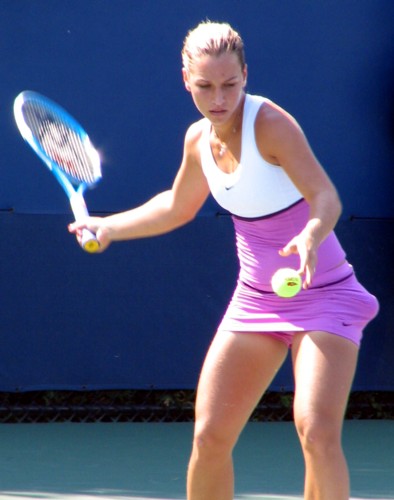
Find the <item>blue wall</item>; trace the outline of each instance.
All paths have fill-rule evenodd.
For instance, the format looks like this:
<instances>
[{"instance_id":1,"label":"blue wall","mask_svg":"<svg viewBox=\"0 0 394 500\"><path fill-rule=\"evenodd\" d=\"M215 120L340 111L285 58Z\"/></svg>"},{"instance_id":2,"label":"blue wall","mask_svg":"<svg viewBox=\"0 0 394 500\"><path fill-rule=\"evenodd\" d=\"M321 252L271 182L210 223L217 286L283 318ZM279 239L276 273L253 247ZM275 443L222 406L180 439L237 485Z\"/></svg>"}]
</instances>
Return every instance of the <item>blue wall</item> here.
<instances>
[{"instance_id":1,"label":"blue wall","mask_svg":"<svg viewBox=\"0 0 394 500\"><path fill-rule=\"evenodd\" d=\"M2 151L0 193L0 390L26 390L56 388L193 388L207 347L234 285L237 271L231 222L210 199L195 222L174 233L154 239L113 245L108 252L97 257L83 254L65 228L71 218L65 194L19 137L12 116L13 99L21 90L34 89L58 101L82 122L104 159L102 184L86 196L91 212L105 214L135 206L170 185L180 162L185 129L198 115L182 84L180 50L185 33L202 19L227 20L244 35L249 66L248 92L266 95L293 113L305 130L316 153L339 189L345 209L337 231L361 281L381 300L380 316L367 328L354 388L359 389L394 389L393 291L390 285L394 279L392 260L394 219L393 190L394 110L394 3L390 0L335 0L318 3L300 0L267 1L111 0L18 0L0 1L0 119ZM293 387L289 362L273 384L272 389Z\"/></svg>"}]
</instances>

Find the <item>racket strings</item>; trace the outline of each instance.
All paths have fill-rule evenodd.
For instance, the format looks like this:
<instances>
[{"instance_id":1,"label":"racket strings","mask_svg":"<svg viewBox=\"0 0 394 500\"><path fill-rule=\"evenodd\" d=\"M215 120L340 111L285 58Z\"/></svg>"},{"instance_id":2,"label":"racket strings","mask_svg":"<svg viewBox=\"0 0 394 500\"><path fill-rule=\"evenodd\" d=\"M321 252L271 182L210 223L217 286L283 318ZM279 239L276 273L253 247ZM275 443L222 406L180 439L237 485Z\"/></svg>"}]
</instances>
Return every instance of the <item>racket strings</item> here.
<instances>
[{"instance_id":1,"label":"racket strings","mask_svg":"<svg viewBox=\"0 0 394 500\"><path fill-rule=\"evenodd\" d=\"M34 102L24 103L23 110L24 118L32 133L35 139L47 156L53 161L70 177L76 181L91 184L96 180L96 175L94 163L89 155L83 138L72 129L62 117L51 110Z\"/></svg>"}]
</instances>

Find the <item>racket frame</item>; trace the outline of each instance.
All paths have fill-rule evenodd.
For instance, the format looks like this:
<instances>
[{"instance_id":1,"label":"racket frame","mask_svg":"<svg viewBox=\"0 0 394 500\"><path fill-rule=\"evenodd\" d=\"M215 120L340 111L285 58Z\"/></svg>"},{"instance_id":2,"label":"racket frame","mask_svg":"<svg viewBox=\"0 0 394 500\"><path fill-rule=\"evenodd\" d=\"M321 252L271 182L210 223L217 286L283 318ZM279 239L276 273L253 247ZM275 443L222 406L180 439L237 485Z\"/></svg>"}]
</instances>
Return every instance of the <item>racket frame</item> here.
<instances>
[{"instance_id":1,"label":"racket frame","mask_svg":"<svg viewBox=\"0 0 394 500\"><path fill-rule=\"evenodd\" d=\"M101 178L100 157L98 153L91 143L87 134L78 122L62 107L50 99L34 91L23 91L15 98L14 105L14 115L16 123L21 134L24 139L53 174L63 189L69 199L70 205L76 221L79 221L89 215L84 198L84 193L86 189L94 186ZM48 156L24 119L23 110L23 105L29 101L36 101L44 106L47 106L58 114L62 119L64 123L78 135L82 142L86 152L92 162L94 178L92 182L87 183L75 178L65 173L59 164ZM81 247L89 253L96 253L99 249L99 243L95 235L87 229L82 229Z\"/></svg>"}]
</instances>

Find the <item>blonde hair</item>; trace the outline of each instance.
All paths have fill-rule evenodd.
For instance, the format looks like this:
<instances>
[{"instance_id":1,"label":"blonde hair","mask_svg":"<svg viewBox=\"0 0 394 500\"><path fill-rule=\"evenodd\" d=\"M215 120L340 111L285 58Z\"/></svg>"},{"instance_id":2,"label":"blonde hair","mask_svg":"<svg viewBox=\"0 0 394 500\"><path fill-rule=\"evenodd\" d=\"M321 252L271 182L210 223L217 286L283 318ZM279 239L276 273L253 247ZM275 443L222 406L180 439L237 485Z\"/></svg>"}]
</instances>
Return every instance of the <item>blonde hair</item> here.
<instances>
[{"instance_id":1,"label":"blonde hair","mask_svg":"<svg viewBox=\"0 0 394 500\"><path fill-rule=\"evenodd\" d=\"M203 55L219 56L224 53L233 53L238 57L242 71L245 66L244 44L240 35L227 23L222 23L207 21L199 23L193 30L189 31L184 41L182 52L182 59L183 65L188 71L195 60Z\"/></svg>"}]
</instances>

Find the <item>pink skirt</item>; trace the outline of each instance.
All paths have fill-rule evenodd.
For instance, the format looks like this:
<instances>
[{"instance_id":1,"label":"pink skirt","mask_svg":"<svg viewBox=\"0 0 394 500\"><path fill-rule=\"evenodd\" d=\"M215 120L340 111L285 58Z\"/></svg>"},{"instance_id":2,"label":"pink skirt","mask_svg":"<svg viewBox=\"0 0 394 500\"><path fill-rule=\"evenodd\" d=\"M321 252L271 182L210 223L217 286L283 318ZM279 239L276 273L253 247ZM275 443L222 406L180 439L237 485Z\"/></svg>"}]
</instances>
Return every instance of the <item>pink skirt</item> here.
<instances>
[{"instance_id":1,"label":"pink skirt","mask_svg":"<svg viewBox=\"0 0 394 500\"><path fill-rule=\"evenodd\" d=\"M274 293L270 285L270 278L279 267L292 267L297 269L299 265L299 257L294 255L288 258L278 257L278 249L282 247L304 227L309 214L309 206L304 202L300 202L286 210L268 217L250 220L233 217L236 232L238 256L240 263L240 272L238 284L225 314L219 326L219 330L239 332L271 333L290 346L295 332L322 331L343 337L358 345L361 341L363 329L377 314L379 306L377 299L366 290L358 281L351 266L345 259L345 253L333 232L319 248L317 269L311 287L290 298L281 298Z\"/></svg>"},{"instance_id":2,"label":"pink skirt","mask_svg":"<svg viewBox=\"0 0 394 500\"><path fill-rule=\"evenodd\" d=\"M378 312L378 301L357 280L354 274L344 280L319 288L312 288L302 291L293 298L280 298L274 293L254 289L243 283L239 282L228 308L218 330L237 332L276 333L283 332L285 335L274 335L282 340L291 347L293 333L311 331L323 331L344 337L357 345L360 344L363 330Z\"/></svg>"}]
</instances>

